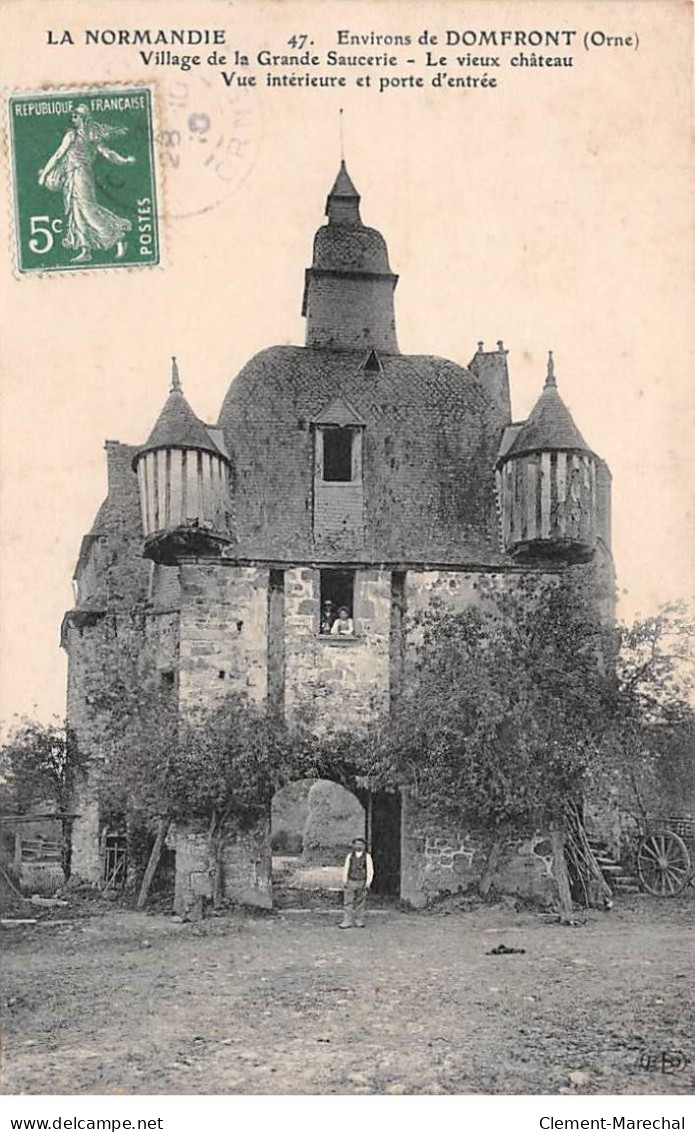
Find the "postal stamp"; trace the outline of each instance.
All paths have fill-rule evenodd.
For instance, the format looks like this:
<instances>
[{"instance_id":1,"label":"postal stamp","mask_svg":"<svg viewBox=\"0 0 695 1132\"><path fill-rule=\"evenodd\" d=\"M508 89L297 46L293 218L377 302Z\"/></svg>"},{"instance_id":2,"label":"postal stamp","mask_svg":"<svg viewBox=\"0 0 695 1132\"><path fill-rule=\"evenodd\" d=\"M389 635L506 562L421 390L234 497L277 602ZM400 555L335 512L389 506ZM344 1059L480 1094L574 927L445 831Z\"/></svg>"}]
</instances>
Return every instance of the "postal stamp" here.
<instances>
[{"instance_id":1,"label":"postal stamp","mask_svg":"<svg viewBox=\"0 0 695 1132\"><path fill-rule=\"evenodd\" d=\"M157 265L160 259L160 239L154 147L152 91L146 86L121 87L113 86L12 95L8 100L10 152L17 264L20 273L46 272Z\"/></svg>"}]
</instances>

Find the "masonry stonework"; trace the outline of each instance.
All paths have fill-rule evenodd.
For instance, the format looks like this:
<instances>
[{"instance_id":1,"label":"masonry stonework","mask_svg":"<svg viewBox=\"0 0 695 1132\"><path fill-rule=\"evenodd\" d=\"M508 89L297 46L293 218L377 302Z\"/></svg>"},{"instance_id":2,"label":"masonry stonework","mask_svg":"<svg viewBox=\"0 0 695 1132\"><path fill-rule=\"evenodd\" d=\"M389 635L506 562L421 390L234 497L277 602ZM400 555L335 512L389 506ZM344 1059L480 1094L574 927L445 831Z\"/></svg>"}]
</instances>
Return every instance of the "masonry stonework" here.
<instances>
[{"instance_id":1,"label":"masonry stonework","mask_svg":"<svg viewBox=\"0 0 695 1132\"><path fill-rule=\"evenodd\" d=\"M344 639L319 635L320 578L318 569L297 568L286 571L285 600L286 711L291 718L307 708L314 713L318 728L361 726L387 709L389 694L389 636L391 597L391 572L383 570L361 570L356 572L354 599L355 637Z\"/></svg>"},{"instance_id":2,"label":"masonry stonework","mask_svg":"<svg viewBox=\"0 0 695 1132\"><path fill-rule=\"evenodd\" d=\"M224 841L220 853L223 898L231 903L263 908L272 908L270 845L269 841L270 819L259 821L251 830L231 832ZM193 822L187 825L178 825L172 840L176 853L174 908L179 914L187 914L213 900L213 872L207 828L204 822Z\"/></svg>"},{"instance_id":3,"label":"masonry stonework","mask_svg":"<svg viewBox=\"0 0 695 1132\"><path fill-rule=\"evenodd\" d=\"M416 907L424 907L443 894L474 891L483 876L493 843L491 830L477 828L455 828L439 817L426 812L406 793L403 804L402 864L401 898ZM527 900L546 905L552 903L556 894L551 847L547 836L540 832L531 836L511 836L504 840L492 880L492 891L498 894L513 894Z\"/></svg>"},{"instance_id":4,"label":"masonry stonework","mask_svg":"<svg viewBox=\"0 0 695 1132\"><path fill-rule=\"evenodd\" d=\"M244 693L257 702L264 702L267 689L267 657L268 571L254 567L241 567L225 564L184 563L181 567L180 664L179 680L181 709L184 713L195 707L206 707L230 690Z\"/></svg>"},{"instance_id":5,"label":"masonry stonework","mask_svg":"<svg viewBox=\"0 0 695 1132\"><path fill-rule=\"evenodd\" d=\"M83 757L92 769L92 774L79 782L73 804L73 810L77 816L72 828L72 873L96 884L101 878L101 865L99 853L100 818L93 778L101 758L103 725L95 714L91 702L91 690L94 677L99 671L99 663L104 641L104 633L100 615L98 620L81 618L66 619L63 626L63 641L69 655L67 701L67 718Z\"/></svg>"}]
</instances>

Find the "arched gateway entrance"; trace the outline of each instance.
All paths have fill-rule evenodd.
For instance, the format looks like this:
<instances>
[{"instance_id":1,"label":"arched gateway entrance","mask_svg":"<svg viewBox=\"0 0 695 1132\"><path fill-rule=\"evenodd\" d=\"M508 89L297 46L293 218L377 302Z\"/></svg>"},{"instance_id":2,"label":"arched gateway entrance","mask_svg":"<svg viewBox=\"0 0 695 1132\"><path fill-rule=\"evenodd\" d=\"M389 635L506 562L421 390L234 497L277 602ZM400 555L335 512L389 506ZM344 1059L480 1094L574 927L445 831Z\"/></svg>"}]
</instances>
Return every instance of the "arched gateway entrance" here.
<instances>
[{"instance_id":1,"label":"arched gateway entrance","mask_svg":"<svg viewBox=\"0 0 695 1132\"><path fill-rule=\"evenodd\" d=\"M375 898L392 899L407 897L407 870L402 870L402 803L400 793L371 789L369 780L338 764L321 766L321 777L298 780L277 791L269 805L242 824L228 823L211 840L210 821L199 820L177 825L173 837L176 859L174 908L179 914L210 901L267 908L287 906L339 905L345 854L355 836L364 836L374 862L375 874L372 889ZM287 898L287 889L307 888L303 896ZM319 870L307 878L308 869ZM312 806L308 800L313 790Z\"/></svg>"},{"instance_id":2,"label":"arched gateway entrance","mask_svg":"<svg viewBox=\"0 0 695 1132\"><path fill-rule=\"evenodd\" d=\"M295 780L275 793L271 806L270 842L272 857L273 905L278 906L308 906L337 903L342 889L342 870L345 857L355 837L364 837L373 858L375 870L373 893L385 898L399 898L401 883L401 799L398 793L372 792L357 778L346 785L333 778Z\"/></svg>"}]
</instances>

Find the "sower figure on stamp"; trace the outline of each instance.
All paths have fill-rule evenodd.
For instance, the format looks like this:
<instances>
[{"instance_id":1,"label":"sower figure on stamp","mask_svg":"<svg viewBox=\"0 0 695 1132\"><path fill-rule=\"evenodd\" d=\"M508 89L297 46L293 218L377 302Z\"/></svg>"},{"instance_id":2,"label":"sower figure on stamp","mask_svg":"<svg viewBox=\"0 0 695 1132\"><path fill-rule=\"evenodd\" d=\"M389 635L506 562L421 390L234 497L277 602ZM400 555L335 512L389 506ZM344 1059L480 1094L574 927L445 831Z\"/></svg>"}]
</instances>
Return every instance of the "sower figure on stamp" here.
<instances>
[{"instance_id":1,"label":"sower figure on stamp","mask_svg":"<svg viewBox=\"0 0 695 1132\"><path fill-rule=\"evenodd\" d=\"M121 217L97 202L95 180L92 167L98 155L117 165L131 165L136 159L132 156L123 156L106 146L105 141L111 137L126 133L126 128L94 122L85 103L80 104L72 116L72 128L67 130L58 148L38 173L39 184L54 192L62 189L67 230L62 242L64 247L78 251L72 262L83 262L89 260L93 249L107 250L116 246L115 258L122 258L126 249L125 234L133 228L130 220Z\"/></svg>"},{"instance_id":2,"label":"sower figure on stamp","mask_svg":"<svg viewBox=\"0 0 695 1132\"><path fill-rule=\"evenodd\" d=\"M345 928L365 926L365 917L366 897L373 880L374 870L371 855L366 852L366 844L364 838L355 838L352 844L352 849L346 858L343 873L344 895L344 912L343 919L339 926Z\"/></svg>"}]
</instances>

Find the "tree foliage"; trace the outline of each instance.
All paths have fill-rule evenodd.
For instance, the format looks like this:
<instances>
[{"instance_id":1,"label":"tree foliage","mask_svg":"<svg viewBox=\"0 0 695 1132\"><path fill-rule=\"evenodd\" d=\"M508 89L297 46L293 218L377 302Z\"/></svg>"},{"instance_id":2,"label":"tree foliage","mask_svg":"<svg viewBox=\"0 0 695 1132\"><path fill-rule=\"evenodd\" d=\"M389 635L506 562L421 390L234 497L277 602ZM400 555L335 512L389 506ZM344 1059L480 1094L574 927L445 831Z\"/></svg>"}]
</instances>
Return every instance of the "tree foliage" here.
<instances>
[{"instance_id":1,"label":"tree foliage","mask_svg":"<svg viewBox=\"0 0 695 1132\"><path fill-rule=\"evenodd\" d=\"M39 805L62 816L62 865L67 877L70 870L70 848L71 812L74 805L75 794L85 769L85 764L74 735L63 723L54 722L48 724L23 717L11 731L0 749L0 772L5 780L5 806L10 812L27 813Z\"/></svg>"},{"instance_id":2,"label":"tree foliage","mask_svg":"<svg viewBox=\"0 0 695 1132\"><path fill-rule=\"evenodd\" d=\"M604 620L585 585L571 574L558 580L522 578L504 587L490 579L477 585L476 600L458 613L436 603L416 619L412 634L415 659L399 709L383 737L394 777L409 788L426 807L460 821L474 821L492 828L509 824L521 829L561 823L567 803L581 801L591 789L601 792L620 784L621 805L631 805L642 818L665 807L682 811L693 805L695 719L692 679L693 624L680 606L666 606L658 615L626 625L614 625Z\"/></svg>"},{"instance_id":3,"label":"tree foliage","mask_svg":"<svg viewBox=\"0 0 695 1132\"><path fill-rule=\"evenodd\" d=\"M595 785L610 791L619 806L642 826L654 816L683 813L695 808L695 705L694 658L695 626L682 603L665 605L657 614L615 628L615 681L601 749L601 763L597 768Z\"/></svg>"},{"instance_id":4,"label":"tree foliage","mask_svg":"<svg viewBox=\"0 0 695 1132\"><path fill-rule=\"evenodd\" d=\"M78 777L83 767L74 736L64 724L57 722L46 724L24 717L13 729L0 750L2 770L11 793L12 800L18 812L23 813L39 803L47 803L63 813L70 810Z\"/></svg>"},{"instance_id":5,"label":"tree foliage","mask_svg":"<svg viewBox=\"0 0 695 1132\"><path fill-rule=\"evenodd\" d=\"M457 819L478 821L491 827L510 823L522 829L558 819L566 799L578 795L600 744L603 713L610 689L610 644L601 621L588 602L580 600L574 587L521 577L514 585L503 588L485 579L477 587L477 600L458 613L436 604L418 618L415 629L419 637L414 665L388 740L397 774L426 806Z\"/></svg>"}]
</instances>

